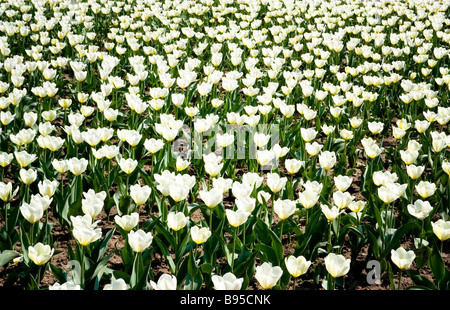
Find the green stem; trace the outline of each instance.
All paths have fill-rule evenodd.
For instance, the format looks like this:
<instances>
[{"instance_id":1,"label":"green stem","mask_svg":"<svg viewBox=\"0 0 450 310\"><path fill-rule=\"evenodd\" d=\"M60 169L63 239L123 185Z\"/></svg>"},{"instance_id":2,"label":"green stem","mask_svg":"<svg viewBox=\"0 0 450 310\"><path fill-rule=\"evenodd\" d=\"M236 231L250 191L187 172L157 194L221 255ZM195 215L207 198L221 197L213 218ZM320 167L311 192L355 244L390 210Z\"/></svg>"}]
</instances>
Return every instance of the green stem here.
<instances>
[{"instance_id":1,"label":"green stem","mask_svg":"<svg viewBox=\"0 0 450 310\"><path fill-rule=\"evenodd\" d=\"M236 235L236 233L237 227L234 227L233 245L233 251L231 267L231 272L235 271L234 270L234 264L235 254L236 238L237 233Z\"/></svg>"},{"instance_id":2,"label":"green stem","mask_svg":"<svg viewBox=\"0 0 450 310\"><path fill-rule=\"evenodd\" d=\"M81 269L80 272L80 284L81 288L84 288L84 255L85 250L83 245L80 244L80 250L81 254L80 261L81 259L80 264Z\"/></svg>"},{"instance_id":3,"label":"green stem","mask_svg":"<svg viewBox=\"0 0 450 310\"><path fill-rule=\"evenodd\" d=\"M401 288L401 284L402 274L402 269L400 269L399 275L398 290L402 289Z\"/></svg>"}]
</instances>

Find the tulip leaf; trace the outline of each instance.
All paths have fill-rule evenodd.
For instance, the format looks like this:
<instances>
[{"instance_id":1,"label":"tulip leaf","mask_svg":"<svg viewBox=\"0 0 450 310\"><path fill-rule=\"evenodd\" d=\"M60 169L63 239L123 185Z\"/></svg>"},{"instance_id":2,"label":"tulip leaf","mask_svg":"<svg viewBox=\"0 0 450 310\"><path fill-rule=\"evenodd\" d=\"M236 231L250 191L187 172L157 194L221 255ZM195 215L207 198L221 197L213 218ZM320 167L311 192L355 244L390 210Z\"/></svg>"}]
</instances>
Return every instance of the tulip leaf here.
<instances>
[{"instance_id":1,"label":"tulip leaf","mask_svg":"<svg viewBox=\"0 0 450 310\"><path fill-rule=\"evenodd\" d=\"M0 267L1 267L8 263L12 260L20 255L21 254L13 250L6 250L0 253Z\"/></svg>"},{"instance_id":2,"label":"tulip leaf","mask_svg":"<svg viewBox=\"0 0 450 310\"><path fill-rule=\"evenodd\" d=\"M157 233L161 235L168 241L171 248L175 250L176 248L176 244L175 239L171 232L166 228L164 226L162 223L163 222L158 221L155 228Z\"/></svg>"},{"instance_id":3,"label":"tulip leaf","mask_svg":"<svg viewBox=\"0 0 450 310\"><path fill-rule=\"evenodd\" d=\"M154 235L153 237L153 241L155 241L161 251L168 263L171 271L173 274L177 274L177 266L174 261L167 247L158 237Z\"/></svg>"},{"instance_id":4,"label":"tulip leaf","mask_svg":"<svg viewBox=\"0 0 450 310\"><path fill-rule=\"evenodd\" d=\"M446 271L444 263L441 255L439 251L435 245L434 248L431 254L429 261L429 265L434 277L439 281L440 280L445 276Z\"/></svg>"},{"instance_id":5,"label":"tulip leaf","mask_svg":"<svg viewBox=\"0 0 450 310\"><path fill-rule=\"evenodd\" d=\"M437 288L432 282L425 277L421 275L419 271L417 270L412 270L412 269L406 271L408 275L416 286L418 287L416 288L425 289L436 290Z\"/></svg>"}]
</instances>

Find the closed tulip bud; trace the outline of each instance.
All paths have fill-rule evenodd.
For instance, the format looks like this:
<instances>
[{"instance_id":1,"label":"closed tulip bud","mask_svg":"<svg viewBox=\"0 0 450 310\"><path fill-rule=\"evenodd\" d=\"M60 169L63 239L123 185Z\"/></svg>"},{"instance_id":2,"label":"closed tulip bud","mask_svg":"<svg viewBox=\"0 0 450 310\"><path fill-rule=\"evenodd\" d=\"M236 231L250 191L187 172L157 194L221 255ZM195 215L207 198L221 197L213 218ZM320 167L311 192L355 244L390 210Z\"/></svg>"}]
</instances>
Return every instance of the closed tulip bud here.
<instances>
[{"instance_id":1,"label":"closed tulip bud","mask_svg":"<svg viewBox=\"0 0 450 310\"><path fill-rule=\"evenodd\" d=\"M288 271L292 277L296 278L306 273L311 264L311 261L307 261L305 257L304 256L300 256L296 257L292 255L291 255L285 258L285 264Z\"/></svg>"},{"instance_id":2,"label":"closed tulip bud","mask_svg":"<svg viewBox=\"0 0 450 310\"><path fill-rule=\"evenodd\" d=\"M292 200L284 199L286 200L279 199L274 202L274 205L273 209L274 211L281 220L285 220L295 213L296 209L296 202Z\"/></svg>"},{"instance_id":3,"label":"closed tulip bud","mask_svg":"<svg viewBox=\"0 0 450 310\"><path fill-rule=\"evenodd\" d=\"M121 216L116 215L114 219L115 223L121 227L124 230L128 232L135 228L138 225L139 221L139 213L135 212L134 212L129 215L125 215Z\"/></svg>"},{"instance_id":4,"label":"closed tulip bud","mask_svg":"<svg viewBox=\"0 0 450 310\"><path fill-rule=\"evenodd\" d=\"M31 169L31 168L27 170L23 168L21 170L20 168L19 175L21 180L24 184L29 185L35 181L37 177L37 173L36 170Z\"/></svg>"},{"instance_id":5,"label":"closed tulip bud","mask_svg":"<svg viewBox=\"0 0 450 310\"><path fill-rule=\"evenodd\" d=\"M437 184L426 181L420 181L419 184L416 185L415 188L418 194L424 199L425 199L431 196L435 193L436 189L436 185Z\"/></svg>"},{"instance_id":6,"label":"closed tulip bud","mask_svg":"<svg viewBox=\"0 0 450 310\"><path fill-rule=\"evenodd\" d=\"M412 250L408 251L407 251L403 248L401 247L396 250L391 250L391 259L394 264L399 268L403 270L405 269L409 269L411 266L416 256Z\"/></svg>"},{"instance_id":7,"label":"closed tulip bud","mask_svg":"<svg viewBox=\"0 0 450 310\"><path fill-rule=\"evenodd\" d=\"M434 234L440 239L438 240L444 241L450 238L450 221L445 221L441 219L440 219L435 222L431 222L432 227Z\"/></svg>"},{"instance_id":8,"label":"closed tulip bud","mask_svg":"<svg viewBox=\"0 0 450 310\"><path fill-rule=\"evenodd\" d=\"M175 231L178 231L185 227L186 225L189 221L189 217L188 217L182 212L169 212L167 220L168 227Z\"/></svg>"},{"instance_id":9,"label":"closed tulip bud","mask_svg":"<svg viewBox=\"0 0 450 310\"><path fill-rule=\"evenodd\" d=\"M28 256L33 262L35 264L39 266L43 265L49 261L52 256L54 252L54 248L53 250L49 245L45 245L39 242L33 246L29 246L28 249Z\"/></svg>"},{"instance_id":10,"label":"closed tulip bud","mask_svg":"<svg viewBox=\"0 0 450 310\"><path fill-rule=\"evenodd\" d=\"M145 250L150 247L151 244L153 239L153 236L151 232L146 232L142 230L138 230L136 231L130 231L128 235L128 240L129 244L133 250L134 251L138 253L139 253Z\"/></svg>"},{"instance_id":11,"label":"closed tulip bud","mask_svg":"<svg viewBox=\"0 0 450 310\"><path fill-rule=\"evenodd\" d=\"M446 139L446 135L445 132L437 133L439 132L433 132L431 133L432 139L432 145L434 152L438 153L440 152L447 147Z\"/></svg>"},{"instance_id":12,"label":"closed tulip bud","mask_svg":"<svg viewBox=\"0 0 450 310\"><path fill-rule=\"evenodd\" d=\"M398 193L392 190L392 188L386 186L382 186L378 188L378 195L379 197L385 204L389 204L393 202L399 198L399 197Z\"/></svg>"},{"instance_id":13,"label":"closed tulip bud","mask_svg":"<svg viewBox=\"0 0 450 310\"><path fill-rule=\"evenodd\" d=\"M237 278L233 273L229 272L222 276L216 275L212 275L211 279L213 283L215 291L216 290L239 290L241 289L244 278Z\"/></svg>"},{"instance_id":14,"label":"closed tulip bud","mask_svg":"<svg viewBox=\"0 0 450 310\"><path fill-rule=\"evenodd\" d=\"M250 214L250 212L243 211L242 209L238 209L237 211L234 211L230 209L226 209L226 216L230 225L234 227L238 227L246 222Z\"/></svg>"},{"instance_id":15,"label":"closed tulip bud","mask_svg":"<svg viewBox=\"0 0 450 310\"><path fill-rule=\"evenodd\" d=\"M140 184L137 184L130 186L130 195L134 202L139 206L144 205L147 201L151 193L151 188L147 185L141 186Z\"/></svg>"},{"instance_id":16,"label":"closed tulip bud","mask_svg":"<svg viewBox=\"0 0 450 310\"><path fill-rule=\"evenodd\" d=\"M396 140L398 140L402 138L403 138L406 133L406 131L407 130L403 129L393 126L393 135Z\"/></svg>"},{"instance_id":17,"label":"closed tulip bud","mask_svg":"<svg viewBox=\"0 0 450 310\"><path fill-rule=\"evenodd\" d=\"M162 274L159 278L157 282L155 282L152 280L149 282L153 290L176 290L177 288L177 278L173 275L166 274Z\"/></svg>"},{"instance_id":18,"label":"closed tulip bud","mask_svg":"<svg viewBox=\"0 0 450 310\"><path fill-rule=\"evenodd\" d=\"M326 256L324 260L326 268L329 274L334 278L342 277L343 276L347 274L350 268L351 259L346 259L345 256L338 254L331 253Z\"/></svg>"},{"instance_id":19,"label":"closed tulip bud","mask_svg":"<svg viewBox=\"0 0 450 310\"><path fill-rule=\"evenodd\" d=\"M199 228L201 227L196 226L192 226L194 227L191 227L190 234L193 241L197 244L201 244L205 242L211 236L211 232L209 228L205 227Z\"/></svg>"},{"instance_id":20,"label":"closed tulip bud","mask_svg":"<svg viewBox=\"0 0 450 310\"><path fill-rule=\"evenodd\" d=\"M97 216L102 210L106 196L106 192L102 191L103 192L95 193L91 188L88 192L84 192L83 194L84 198L82 200L82 209L83 213L88 215L92 217L93 218Z\"/></svg>"},{"instance_id":21,"label":"closed tulip bud","mask_svg":"<svg viewBox=\"0 0 450 310\"><path fill-rule=\"evenodd\" d=\"M278 266L274 266L270 263L265 262L261 265L256 267L255 277L256 279L263 289L270 289L274 287L277 283L281 277L283 273L282 269Z\"/></svg>"},{"instance_id":22,"label":"closed tulip bud","mask_svg":"<svg viewBox=\"0 0 450 310\"><path fill-rule=\"evenodd\" d=\"M353 137L354 136L353 131L344 129L341 129L339 132L340 135L342 139L347 140L351 140Z\"/></svg>"}]
</instances>

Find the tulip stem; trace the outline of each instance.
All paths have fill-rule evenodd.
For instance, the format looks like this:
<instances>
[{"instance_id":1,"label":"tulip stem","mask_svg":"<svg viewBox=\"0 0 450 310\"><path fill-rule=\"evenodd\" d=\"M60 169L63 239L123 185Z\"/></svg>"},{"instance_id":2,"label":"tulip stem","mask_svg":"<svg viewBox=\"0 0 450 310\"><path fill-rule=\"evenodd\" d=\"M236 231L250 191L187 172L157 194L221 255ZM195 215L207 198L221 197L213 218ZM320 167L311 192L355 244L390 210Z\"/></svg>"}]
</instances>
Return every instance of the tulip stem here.
<instances>
[{"instance_id":1,"label":"tulip stem","mask_svg":"<svg viewBox=\"0 0 450 310\"><path fill-rule=\"evenodd\" d=\"M402 273L402 269L400 269L399 276L398 289L396 290L400 290L401 289L401 285Z\"/></svg>"},{"instance_id":2,"label":"tulip stem","mask_svg":"<svg viewBox=\"0 0 450 310\"><path fill-rule=\"evenodd\" d=\"M85 246L81 245L81 261L80 266L81 264L80 277L80 285L83 289L84 287L84 247Z\"/></svg>"},{"instance_id":3,"label":"tulip stem","mask_svg":"<svg viewBox=\"0 0 450 310\"><path fill-rule=\"evenodd\" d=\"M237 233L236 235L237 227L234 227L233 245L232 261L231 264L231 272L234 272L234 263L235 253L236 241Z\"/></svg>"},{"instance_id":4,"label":"tulip stem","mask_svg":"<svg viewBox=\"0 0 450 310\"><path fill-rule=\"evenodd\" d=\"M283 228L284 220L282 220L280 224L281 225L280 230L280 240L282 243L283 232Z\"/></svg>"}]
</instances>

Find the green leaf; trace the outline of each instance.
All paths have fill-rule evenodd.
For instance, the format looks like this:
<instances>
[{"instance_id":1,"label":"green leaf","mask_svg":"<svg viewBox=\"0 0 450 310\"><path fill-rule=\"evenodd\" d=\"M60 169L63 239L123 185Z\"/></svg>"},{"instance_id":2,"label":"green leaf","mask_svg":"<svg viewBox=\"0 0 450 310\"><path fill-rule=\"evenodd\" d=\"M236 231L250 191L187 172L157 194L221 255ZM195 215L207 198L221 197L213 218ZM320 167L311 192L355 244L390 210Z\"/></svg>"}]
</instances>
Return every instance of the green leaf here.
<instances>
[{"instance_id":1,"label":"green leaf","mask_svg":"<svg viewBox=\"0 0 450 310\"><path fill-rule=\"evenodd\" d=\"M4 266L6 264L15 258L21 255L17 252L13 250L4 250L0 255L0 267Z\"/></svg>"},{"instance_id":2,"label":"green leaf","mask_svg":"<svg viewBox=\"0 0 450 310\"><path fill-rule=\"evenodd\" d=\"M431 254L429 261L429 265L432 272L434 276L438 281L444 277L446 271L444 263L440 253L435 246Z\"/></svg>"},{"instance_id":3,"label":"green leaf","mask_svg":"<svg viewBox=\"0 0 450 310\"><path fill-rule=\"evenodd\" d=\"M166 245L156 236L154 236L153 239L156 243L167 261L169 265L170 269L173 274L176 274L177 272L177 268L175 263Z\"/></svg>"},{"instance_id":4,"label":"green leaf","mask_svg":"<svg viewBox=\"0 0 450 310\"><path fill-rule=\"evenodd\" d=\"M426 278L422 276L418 270L407 270L407 273L413 282L417 287L421 287L423 289L427 289L436 290L437 288L431 281Z\"/></svg>"}]
</instances>

